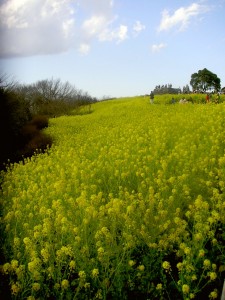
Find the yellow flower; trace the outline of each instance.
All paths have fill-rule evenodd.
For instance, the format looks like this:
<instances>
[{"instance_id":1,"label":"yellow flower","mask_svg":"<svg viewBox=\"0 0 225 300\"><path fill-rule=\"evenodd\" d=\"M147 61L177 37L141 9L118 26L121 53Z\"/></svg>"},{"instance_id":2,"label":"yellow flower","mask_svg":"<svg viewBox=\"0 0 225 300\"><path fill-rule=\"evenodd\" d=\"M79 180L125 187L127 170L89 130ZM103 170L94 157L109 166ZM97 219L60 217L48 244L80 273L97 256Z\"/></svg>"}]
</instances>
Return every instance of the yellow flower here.
<instances>
[{"instance_id":1,"label":"yellow flower","mask_svg":"<svg viewBox=\"0 0 225 300\"><path fill-rule=\"evenodd\" d=\"M74 260L71 260L69 264L69 266L70 270L76 269L75 268L76 264Z\"/></svg>"},{"instance_id":2,"label":"yellow flower","mask_svg":"<svg viewBox=\"0 0 225 300\"><path fill-rule=\"evenodd\" d=\"M179 225L181 221L182 220L178 217L175 217L174 220L175 224Z\"/></svg>"},{"instance_id":3,"label":"yellow flower","mask_svg":"<svg viewBox=\"0 0 225 300\"><path fill-rule=\"evenodd\" d=\"M205 269L210 268L211 264L210 260L209 259L205 259L203 263L204 268L207 268Z\"/></svg>"},{"instance_id":4,"label":"yellow flower","mask_svg":"<svg viewBox=\"0 0 225 300\"><path fill-rule=\"evenodd\" d=\"M34 234L34 238L37 239L40 237L41 237L41 233L39 231L35 231Z\"/></svg>"},{"instance_id":5,"label":"yellow flower","mask_svg":"<svg viewBox=\"0 0 225 300\"><path fill-rule=\"evenodd\" d=\"M55 283L54 288L54 289L58 290L60 288L60 284L59 283Z\"/></svg>"},{"instance_id":6,"label":"yellow flower","mask_svg":"<svg viewBox=\"0 0 225 300\"><path fill-rule=\"evenodd\" d=\"M160 283L158 284L157 284L156 288L157 290L161 290L162 288L162 284Z\"/></svg>"},{"instance_id":7,"label":"yellow flower","mask_svg":"<svg viewBox=\"0 0 225 300\"><path fill-rule=\"evenodd\" d=\"M54 267L53 266L49 266L47 269L48 273L48 276L49 278L53 278L54 274Z\"/></svg>"},{"instance_id":8,"label":"yellow flower","mask_svg":"<svg viewBox=\"0 0 225 300\"><path fill-rule=\"evenodd\" d=\"M144 265L139 265L138 268L138 270L143 271L144 271L145 267Z\"/></svg>"},{"instance_id":9,"label":"yellow flower","mask_svg":"<svg viewBox=\"0 0 225 300\"><path fill-rule=\"evenodd\" d=\"M101 288L100 291L99 289L95 295L95 299L103 299L102 292Z\"/></svg>"},{"instance_id":10,"label":"yellow flower","mask_svg":"<svg viewBox=\"0 0 225 300\"><path fill-rule=\"evenodd\" d=\"M16 260L12 260L11 262L11 266L13 270L16 270L18 266L18 261Z\"/></svg>"},{"instance_id":11,"label":"yellow flower","mask_svg":"<svg viewBox=\"0 0 225 300\"><path fill-rule=\"evenodd\" d=\"M65 279L63 281L62 279L61 285L62 289L68 289L69 285L69 281Z\"/></svg>"},{"instance_id":12,"label":"yellow flower","mask_svg":"<svg viewBox=\"0 0 225 300\"><path fill-rule=\"evenodd\" d=\"M32 260L32 261L28 263L28 270L33 273L36 271L37 271L37 269L40 265L41 264L41 260L38 258L34 258L34 260Z\"/></svg>"},{"instance_id":13,"label":"yellow flower","mask_svg":"<svg viewBox=\"0 0 225 300\"><path fill-rule=\"evenodd\" d=\"M11 271L11 264L9 263L5 263L3 266L3 271L6 275L7 274Z\"/></svg>"},{"instance_id":14,"label":"yellow flower","mask_svg":"<svg viewBox=\"0 0 225 300\"><path fill-rule=\"evenodd\" d=\"M90 283L86 282L84 285L85 290L86 289L90 288Z\"/></svg>"},{"instance_id":15,"label":"yellow flower","mask_svg":"<svg viewBox=\"0 0 225 300\"><path fill-rule=\"evenodd\" d=\"M11 288L13 295L17 295L19 293L20 289L20 287L18 283L13 283L15 284L12 284Z\"/></svg>"},{"instance_id":16,"label":"yellow flower","mask_svg":"<svg viewBox=\"0 0 225 300\"><path fill-rule=\"evenodd\" d=\"M81 238L80 236L76 236L75 239L75 240L78 244L79 242L80 244Z\"/></svg>"},{"instance_id":17,"label":"yellow flower","mask_svg":"<svg viewBox=\"0 0 225 300\"><path fill-rule=\"evenodd\" d=\"M101 232L106 235L110 232L109 231L107 227L102 227Z\"/></svg>"},{"instance_id":18,"label":"yellow flower","mask_svg":"<svg viewBox=\"0 0 225 300\"><path fill-rule=\"evenodd\" d=\"M183 265L180 261L178 264L177 262L177 266L176 264L178 270L181 271L183 267Z\"/></svg>"},{"instance_id":19,"label":"yellow flower","mask_svg":"<svg viewBox=\"0 0 225 300\"><path fill-rule=\"evenodd\" d=\"M197 280L197 277L194 273L191 278L193 282L194 281Z\"/></svg>"},{"instance_id":20,"label":"yellow flower","mask_svg":"<svg viewBox=\"0 0 225 300\"><path fill-rule=\"evenodd\" d=\"M43 261L46 262L49 260L50 255L48 251L48 249L44 248L42 249L41 250L41 254L43 258Z\"/></svg>"},{"instance_id":21,"label":"yellow flower","mask_svg":"<svg viewBox=\"0 0 225 300\"><path fill-rule=\"evenodd\" d=\"M25 299L28 300L35 300L35 297L33 296L29 296Z\"/></svg>"},{"instance_id":22,"label":"yellow flower","mask_svg":"<svg viewBox=\"0 0 225 300\"><path fill-rule=\"evenodd\" d=\"M135 265L135 261L133 260L129 260L128 265L131 267Z\"/></svg>"},{"instance_id":23,"label":"yellow flower","mask_svg":"<svg viewBox=\"0 0 225 300\"><path fill-rule=\"evenodd\" d=\"M186 284L185 283L182 287L182 291L184 294L188 294L190 290L190 287Z\"/></svg>"},{"instance_id":24,"label":"yellow flower","mask_svg":"<svg viewBox=\"0 0 225 300\"><path fill-rule=\"evenodd\" d=\"M92 277L94 278L98 277L99 274L99 270L97 269L93 269L92 272Z\"/></svg>"},{"instance_id":25,"label":"yellow flower","mask_svg":"<svg viewBox=\"0 0 225 300\"><path fill-rule=\"evenodd\" d=\"M187 211L185 214L186 217L189 218L191 217L191 211Z\"/></svg>"},{"instance_id":26,"label":"yellow flower","mask_svg":"<svg viewBox=\"0 0 225 300\"><path fill-rule=\"evenodd\" d=\"M184 249L184 253L187 255L191 253L191 251L190 247L185 247Z\"/></svg>"},{"instance_id":27,"label":"yellow flower","mask_svg":"<svg viewBox=\"0 0 225 300\"><path fill-rule=\"evenodd\" d=\"M199 257L203 257L205 255L205 251L202 249L200 250L199 251L198 257L199 255Z\"/></svg>"},{"instance_id":28,"label":"yellow flower","mask_svg":"<svg viewBox=\"0 0 225 300\"><path fill-rule=\"evenodd\" d=\"M217 278L217 274L214 272L209 272L208 275L209 276L211 281L215 280Z\"/></svg>"},{"instance_id":29,"label":"yellow flower","mask_svg":"<svg viewBox=\"0 0 225 300\"><path fill-rule=\"evenodd\" d=\"M197 233L194 235L194 239L198 241L202 240L203 236L202 237L202 233Z\"/></svg>"},{"instance_id":30,"label":"yellow flower","mask_svg":"<svg viewBox=\"0 0 225 300\"><path fill-rule=\"evenodd\" d=\"M40 283L35 282L34 284L33 282L32 288L35 292L36 291L40 290Z\"/></svg>"},{"instance_id":31,"label":"yellow flower","mask_svg":"<svg viewBox=\"0 0 225 300\"><path fill-rule=\"evenodd\" d=\"M180 249L185 250L183 249L187 248L186 244L184 243L182 243L179 245Z\"/></svg>"},{"instance_id":32,"label":"yellow flower","mask_svg":"<svg viewBox=\"0 0 225 300\"><path fill-rule=\"evenodd\" d=\"M171 268L171 266L169 262L168 261L164 261L162 265L162 267L166 270L170 270Z\"/></svg>"},{"instance_id":33,"label":"yellow flower","mask_svg":"<svg viewBox=\"0 0 225 300\"><path fill-rule=\"evenodd\" d=\"M24 265L20 265L15 271L18 278L18 279L22 279L23 276L25 272L25 266Z\"/></svg>"},{"instance_id":34,"label":"yellow flower","mask_svg":"<svg viewBox=\"0 0 225 300\"><path fill-rule=\"evenodd\" d=\"M40 272L35 270L34 272L33 270L32 276L33 274L33 279L37 281L39 281L41 278L41 273Z\"/></svg>"},{"instance_id":35,"label":"yellow flower","mask_svg":"<svg viewBox=\"0 0 225 300\"><path fill-rule=\"evenodd\" d=\"M14 240L14 246L18 247L20 244L20 239L17 237L15 237Z\"/></svg>"},{"instance_id":36,"label":"yellow flower","mask_svg":"<svg viewBox=\"0 0 225 300\"><path fill-rule=\"evenodd\" d=\"M85 271L79 271L78 276L79 274L80 279L85 279L86 278L86 274Z\"/></svg>"},{"instance_id":37,"label":"yellow flower","mask_svg":"<svg viewBox=\"0 0 225 300\"><path fill-rule=\"evenodd\" d=\"M216 299L218 297L218 293L216 289L210 293L209 296L210 299Z\"/></svg>"},{"instance_id":38,"label":"yellow flower","mask_svg":"<svg viewBox=\"0 0 225 300\"><path fill-rule=\"evenodd\" d=\"M212 244L215 246L218 242L216 238L213 238L212 240Z\"/></svg>"},{"instance_id":39,"label":"yellow flower","mask_svg":"<svg viewBox=\"0 0 225 300\"><path fill-rule=\"evenodd\" d=\"M104 249L105 248L101 247L97 249L99 255L100 255L104 253Z\"/></svg>"},{"instance_id":40,"label":"yellow flower","mask_svg":"<svg viewBox=\"0 0 225 300\"><path fill-rule=\"evenodd\" d=\"M62 250L60 251L66 255L71 256L72 256L73 252L72 254L72 250L71 246L62 246L60 250Z\"/></svg>"},{"instance_id":41,"label":"yellow flower","mask_svg":"<svg viewBox=\"0 0 225 300\"><path fill-rule=\"evenodd\" d=\"M32 244L31 240L27 237L26 236L23 240L24 244L27 246L33 245Z\"/></svg>"}]
</instances>

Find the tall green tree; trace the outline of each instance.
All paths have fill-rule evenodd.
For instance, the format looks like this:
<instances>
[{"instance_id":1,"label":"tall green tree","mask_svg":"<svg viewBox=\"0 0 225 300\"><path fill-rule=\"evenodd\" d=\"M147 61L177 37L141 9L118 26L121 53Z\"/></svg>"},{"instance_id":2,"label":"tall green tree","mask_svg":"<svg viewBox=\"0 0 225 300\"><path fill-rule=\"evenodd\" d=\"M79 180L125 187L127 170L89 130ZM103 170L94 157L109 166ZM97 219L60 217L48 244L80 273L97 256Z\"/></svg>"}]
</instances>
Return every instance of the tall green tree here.
<instances>
[{"instance_id":1,"label":"tall green tree","mask_svg":"<svg viewBox=\"0 0 225 300\"><path fill-rule=\"evenodd\" d=\"M218 91L221 89L220 78L218 78L216 74L213 73L205 68L203 70L199 70L197 73L193 73L191 76L191 78L190 85L191 85L193 90L201 92L205 92L213 90Z\"/></svg>"}]
</instances>

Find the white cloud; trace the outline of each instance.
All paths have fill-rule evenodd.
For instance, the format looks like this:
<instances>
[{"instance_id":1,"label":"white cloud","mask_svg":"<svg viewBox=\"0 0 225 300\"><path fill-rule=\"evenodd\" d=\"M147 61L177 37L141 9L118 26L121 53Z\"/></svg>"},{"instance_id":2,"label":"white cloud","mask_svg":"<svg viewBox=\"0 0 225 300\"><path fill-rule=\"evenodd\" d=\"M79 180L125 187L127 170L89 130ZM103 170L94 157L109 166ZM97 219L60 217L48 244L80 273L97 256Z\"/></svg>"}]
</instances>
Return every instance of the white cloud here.
<instances>
[{"instance_id":1,"label":"white cloud","mask_svg":"<svg viewBox=\"0 0 225 300\"><path fill-rule=\"evenodd\" d=\"M66 51L70 45L74 29L74 12L71 8L71 0L6 0L0 6L0 33L1 37L0 52L0 57L25 56L43 54L48 54Z\"/></svg>"},{"instance_id":2,"label":"white cloud","mask_svg":"<svg viewBox=\"0 0 225 300\"><path fill-rule=\"evenodd\" d=\"M127 39L128 35L127 36L128 28L128 27L124 25L120 25L119 29L116 31L117 35L117 38L119 42L123 41L123 40Z\"/></svg>"},{"instance_id":3,"label":"white cloud","mask_svg":"<svg viewBox=\"0 0 225 300\"><path fill-rule=\"evenodd\" d=\"M161 22L159 26L158 31L166 31L171 29L172 28L178 26L179 30L183 30L187 28L189 24L191 19L205 13L209 10L209 7L203 4L193 3L190 6L186 7L181 7L174 12L174 13L170 15L168 10L164 10L162 13L162 17Z\"/></svg>"},{"instance_id":4,"label":"white cloud","mask_svg":"<svg viewBox=\"0 0 225 300\"><path fill-rule=\"evenodd\" d=\"M72 19L69 19L63 22L62 25L63 30L64 34L64 37L67 38L71 35L72 37L72 30L74 26L74 19L70 18Z\"/></svg>"},{"instance_id":5,"label":"white cloud","mask_svg":"<svg viewBox=\"0 0 225 300\"><path fill-rule=\"evenodd\" d=\"M112 9L114 6L114 1L110 0L79 0L81 1L77 1L79 6L83 8L84 10L88 11L92 14L95 14L101 12L108 15L112 14Z\"/></svg>"},{"instance_id":6,"label":"white cloud","mask_svg":"<svg viewBox=\"0 0 225 300\"><path fill-rule=\"evenodd\" d=\"M85 32L85 35L88 36L95 36L102 32L104 29L108 24L108 22L105 16L101 15L97 16L93 15L91 18L84 21L82 27Z\"/></svg>"},{"instance_id":7,"label":"white cloud","mask_svg":"<svg viewBox=\"0 0 225 300\"><path fill-rule=\"evenodd\" d=\"M145 30L146 26L145 28L145 24L144 26L140 21L136 21L134 25L133 26L133 31L136 35L140 33L141 31Z\"/></svg>"},{"instance_id":8,"label":"white cloud","mask_svg":"<svg viewBox=\"0 0 225 300\"><path fill-rule=\"evenodd\" d=\"M90 49L90 45L88 44L82 43L81 45L80 43L79 49L78 49L81 54L83 55L87 55L89 53Z\"/></svg>"},{"instance_id":9,"label":"white cloud","mask_svg":"<svg viewBox=\"0 0 225 300\"><path fill-rule=\"evenodd\" d=\"M107 28L100 33L99 36L99 40L102 41L111 41L115 40L118 44L119 43L123 41L128 38L128 27L124 25L120 25L119 27L113 30L110 30Z\"/></svg>"},{"instance_id":10,"label":"white cloud","mask_svg":"<svg viewBox=\"0 0 225 300\"><path fill-rule=\"evenodd\" d=\"M108 41L118 43L122 42L128 38L128 25L120 23L119 17L114 12L114 0L0 0L0 34L1 38L0 49L0 57L9 57L22 56L41 55L64 52L70 49L77 49L81 54L86 54L90 51L91 43L95 40L102 42ZM137 34L145 28L138 20L134 25L133 29Z\"/></svg>"},{"instance_id":11,"label":"white cloud","mask_svg":"<svg viewBox=\"0 0 225 300\"><path fill-rule=\"evenodd\" d=\"M15 1L9 1L4 3L0 6L0 10L1 22L3 24L8 28L24 28L28 26L28 24L23 17L23 15L25 12L26 5L29 0L21 0Z\"/></svg>"},{"instance_id":12,"label":"white cloud","mask_svg":"<svg viewBox=\"0 0 225 300\"><path fill-rule=\"evenodd\" d=\"M159 43L161 44L153 44L151 47L151 51L154 53L158 52L162 49L168 46L164 43Z\"/></svg>"}]
</instances>

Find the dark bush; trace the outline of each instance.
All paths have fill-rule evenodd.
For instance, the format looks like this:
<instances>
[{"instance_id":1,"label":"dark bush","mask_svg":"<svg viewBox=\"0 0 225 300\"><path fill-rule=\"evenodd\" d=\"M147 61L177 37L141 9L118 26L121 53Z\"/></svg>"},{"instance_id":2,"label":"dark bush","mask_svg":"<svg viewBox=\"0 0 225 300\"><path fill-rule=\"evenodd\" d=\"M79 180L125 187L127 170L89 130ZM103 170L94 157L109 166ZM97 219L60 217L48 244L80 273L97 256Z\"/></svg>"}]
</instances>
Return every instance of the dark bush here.
<instances>
[{"instance_id":1,"label":"dark bush","mask_svg":"<svg viewBox=\"0 0 225 300\"><path fill-rule=\"evenodd\" d=\"M38 114L42 115L46 115L50 117L59 116L69 114L71 114L73 109L78 107L78 104L76 103L70 103L65 101L55 100L48 103L44 103L39 105L38 108Z\"/></svg>"},{"instance_id":2,"label":"dark bush","mask_svg":"<svg viewBox=\"0 0 225 300\"><path fill-rule=\"evenodd\" d=\"M47 117L43 115L36 115L38 116L34 116L32 120L29 123L29 125L34 126L39 130L41 130L48 127L48 117Z\"/></svg>"},{"instance_id":3,"label":"dark bush","mask_svg":"<svg viewBox=\"0 0 225 300\"><path fill-rule=\"evenodd\" d=\"M0 141L1 145L0 150L0 169L2 169L4 163L9 159L13 161L17 159L17 151L19 146L21 142L20 136L21 130L24 125L31 120L31 116L28 104L22 96L12 91L8 91L0 88Z\"/></svg>"},{"instance_id":4,"label":"dark bush","mask_svg":"<svg viewBox=\"0 0 225 300\"><path fill-rule=\"evenodd\" d=\"M37 127L31 123L26 124L21 130L21 132L20 143L21 147L23 147L32 139L39 134L39 131Z\"/></svg>"},{"instance_id":5,"label":"dark bush","mask_svg":"<svg viewBox=\"0 0 225 300\"><path fill-rule=\"evenodd\" d=\"M32 138L26 145L25 147L21 152L22 155L26 157L29 157L33 155L35 151L36 152L39 151L43 152L52 145L52 140L51 136L48 135L41 132L40 132Z\"/></svg>"},{"instance_id":6,"label":"dark bush","mask_svg":"<svg viewBox=\"0 0 225 300\"><path fill-rule=\"evenodd\" d=\"M14 91L10 91L0 88L0 141L1 145L0 150L0 170L5 168L4 164L8 162L9 159L12 163L22 159L22 157L32 156L35 150L39 149L42 151L52 144L51 138L40 131L44 128L48 126L48 118L45 116L36 116L32 119L30 111L30 105L25 98L25 94Z\"/></svg>"}]
</instances>

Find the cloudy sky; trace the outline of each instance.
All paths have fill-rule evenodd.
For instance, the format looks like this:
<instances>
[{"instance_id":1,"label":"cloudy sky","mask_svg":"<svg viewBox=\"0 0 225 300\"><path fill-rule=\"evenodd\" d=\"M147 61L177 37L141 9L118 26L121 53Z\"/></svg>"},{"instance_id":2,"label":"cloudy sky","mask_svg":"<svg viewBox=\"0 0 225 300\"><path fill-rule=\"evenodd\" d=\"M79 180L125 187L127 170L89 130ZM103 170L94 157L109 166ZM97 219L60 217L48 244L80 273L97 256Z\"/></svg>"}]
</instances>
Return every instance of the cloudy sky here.
<instances>
[{"instance_id":1,"label":"cloudy sky","mask_svg":"<svg viewBox=\"0 0 225 300\"><path fill-rule=\"evenodd\" d=\"M100 98L107 96L113 97L132 96L150 93L155 86L169 83L176 87L182 87L190 82L191 75L199 70L206 68L217 75L221 80L221 85L225 87L225 0L112 0L0 0L0 72L15 77L20 83L31 83L42 79L59 78L63 81L68 81L93 96Z\"/></svg>"}]
</instances>

